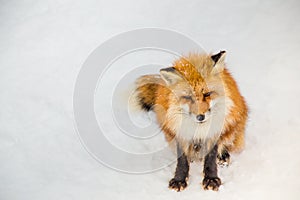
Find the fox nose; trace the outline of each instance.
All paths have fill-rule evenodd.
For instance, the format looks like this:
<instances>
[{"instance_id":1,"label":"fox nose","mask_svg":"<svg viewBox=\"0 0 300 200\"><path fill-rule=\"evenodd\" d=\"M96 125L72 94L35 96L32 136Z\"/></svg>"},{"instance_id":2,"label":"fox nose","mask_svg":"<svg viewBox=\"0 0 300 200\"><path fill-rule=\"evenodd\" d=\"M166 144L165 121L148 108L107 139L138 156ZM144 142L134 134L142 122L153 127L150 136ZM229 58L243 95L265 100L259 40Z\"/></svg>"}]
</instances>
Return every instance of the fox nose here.
<instances>
[{"instance_id":1,"label":"fox nose","mask_svg":"<svg viewBox=\"0 0 300 200\"><path fill-rule=\"evenodd\" d=\"M196 116L196 119L200 122L204 120L205 119L205 115L201 114L200 114Z\"/></svg>"}]
</instances>

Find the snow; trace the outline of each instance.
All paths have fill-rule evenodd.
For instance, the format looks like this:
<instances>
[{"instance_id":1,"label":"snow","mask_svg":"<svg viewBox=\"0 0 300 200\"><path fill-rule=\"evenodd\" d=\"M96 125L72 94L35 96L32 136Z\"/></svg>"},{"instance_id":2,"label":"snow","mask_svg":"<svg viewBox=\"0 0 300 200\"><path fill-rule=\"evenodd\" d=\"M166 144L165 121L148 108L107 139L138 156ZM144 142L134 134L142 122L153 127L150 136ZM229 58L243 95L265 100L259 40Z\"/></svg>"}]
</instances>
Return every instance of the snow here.
<instances>
[{"instance_id":1,"label":"snow","mask_svg":"<svg viewBox=\"0 0 300 200\"><path fill-rule=\"evenodd\" d=\"M187 2L176 0L104 1L100 0L72 1L45 1L31 0L23 1L12 0L1 2L0 15L0 108L0 200L29 199L173 199L298 199L300 194L300 156L300 128L299 105L300 89L298 49L300 42L300 26L298 20L300 5L298 0L242 1L224 1L192 0ZM233 155L231 165L227 168L220 168L219 173L223 183L219 192L205 191L201 188L201 164L192 163L189 184L185 191L178 193L171 191L167 188L168 180L172 178L175 167L174 164L154 172L141 174L123 173L109 168L101 164L90 155L83 146L76 131L73 110L73 93L77 76L83 63L94 49L113 36L121 32L144 27L157 27L179 31L201 44L209 52L227 51L227 63L249 105L251 111L248 125L245 150L240 155ZM118 132L113 122L105 121L107 131L105 135L115 146L130 152L149 152L166 145L161 134L148 141L135 141ZM124 64L124 68L157 59L158 64L169 64L172 60L172 56L168 55L157 56L157 52L146 52L118 60L107 73L120 75L117 70ZM104 108L105 112L98 112L102 107L100 101L95 107L98 122L111 116L110 109ZM145 114L134 120L146 122L154 116ZM101 91L95 91L95 103L101 100ZM107 84L115 85L116 80L105 79ZM157 72L158 67L152 70Z\"/></svg>"}]
</instances>

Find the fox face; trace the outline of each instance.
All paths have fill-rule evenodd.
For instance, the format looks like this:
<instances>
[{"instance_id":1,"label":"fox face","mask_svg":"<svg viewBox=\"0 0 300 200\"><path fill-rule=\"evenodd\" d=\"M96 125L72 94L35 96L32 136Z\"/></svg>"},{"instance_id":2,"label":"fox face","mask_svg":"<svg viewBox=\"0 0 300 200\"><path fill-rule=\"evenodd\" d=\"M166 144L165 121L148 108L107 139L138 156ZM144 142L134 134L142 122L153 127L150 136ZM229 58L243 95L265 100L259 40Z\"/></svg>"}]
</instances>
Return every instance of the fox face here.
<instances>
[{"instance_id":1,"label":"fox face","mask_svg":"<svg viewBox=\"0 0 300 200\"><path fill-rule=\"evenodd\" d=\"M160 71L161 76L165 82L170 92L169 98L170 104L167 114L167 120L172 123L172 127L175 127L175 131L179 133L184 132L184 137L192 138L198 135L201 138L220 132L225 119L225 116L230 108L231 101L225 94L225 90L222 78L218 75L221 70L222 72L222 63L215 62L212 60L208 60L211 62L204 62L200 68L202 69L207 68L203 71L199 71L194 63L190 63L190 61L181 61L181 63L176 63L175 67L166 68L161 70ZM190 129L188 135L186 129ZM211 59L209 56L207 59Z\"/></svg>"},{"instance_id":2,"label":"fox face","mask_svg":"<svg viewBox=\"0 0 300 200\"><path fill-rule=\"evenodd\" d=\"M206 84L197 85L194 87L189 84L186 80L182 79L182 80L173 86L171 86L172 95L174 99L173 101L174 101L178 102L175 104L171 104L178 106L178 112L179 110L182 114L190 116L192 120L193 120L198 123L203 123L208 119L210 114L213 101L212 100L217 97L217 93L208 89L209 88L204 85Z\"/></svg>"}]
</instances>

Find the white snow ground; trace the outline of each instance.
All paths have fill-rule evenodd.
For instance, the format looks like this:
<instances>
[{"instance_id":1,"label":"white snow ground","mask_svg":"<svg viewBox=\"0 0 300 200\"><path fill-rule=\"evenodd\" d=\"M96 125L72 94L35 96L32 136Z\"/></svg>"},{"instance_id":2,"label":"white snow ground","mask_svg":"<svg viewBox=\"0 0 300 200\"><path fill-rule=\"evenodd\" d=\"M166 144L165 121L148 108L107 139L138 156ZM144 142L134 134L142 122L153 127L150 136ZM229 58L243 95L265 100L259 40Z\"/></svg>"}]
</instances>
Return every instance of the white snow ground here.
<instances>
[{"instance_id":1,"label":"white snow ground","mask_svg":"<svg viewBox=\"0 0 300 200\"><path fill-rule=\"evenodd\" d=\"M300 193L300 106L299 102L300 68L299 50L300 44L300 29L299 18L300 4L298 0L242 1L197 1L151 0L102 1L96 0L74 1L69 0L61 1L29 0L25 1L9 0L2 0L0 8L0 135L0 200L67 199L222 199L299 199ZM220 169L220 176L224 183L219 192L204 191L201 187L201 168L193 164L188 188L180 194L167 189L168 180L172 177L175 165L156 172L140 175L124 174L105 167L92 158L83 147L75 130L72 103L72 98L75 81L82 64L90 53L99 45L115 34L142 27L158 27L176 30L189 36L202 45L209 51L228 50L227 63L249 104L251 111L247 132L247 146L242 154L233 156L233 162L230 168Z\"/></svg>"}]
</instances>

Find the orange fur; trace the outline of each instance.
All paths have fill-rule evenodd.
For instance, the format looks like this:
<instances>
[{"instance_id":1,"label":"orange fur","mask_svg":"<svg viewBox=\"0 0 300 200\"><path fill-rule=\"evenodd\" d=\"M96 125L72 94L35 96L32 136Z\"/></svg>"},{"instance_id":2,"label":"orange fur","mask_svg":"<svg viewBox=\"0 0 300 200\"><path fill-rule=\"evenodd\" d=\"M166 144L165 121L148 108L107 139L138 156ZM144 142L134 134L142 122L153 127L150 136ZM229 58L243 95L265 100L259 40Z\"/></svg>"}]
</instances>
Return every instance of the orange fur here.
<instances>
[{"instance_id":1,"label":"orange fur","mask_svg":"<svg viewBox=\"0 0 300 200\"><path fill-rule=\"evenodd\" d=\"M219 152L225 149L230 152L238 152L242 150L244 146L244 134L248 113L247 105L243 97L239 91L236 82L225 67L223 60L215 64L210 55L206 54L191 54L186 57L182 57L174 62L173 69L165 71L166 75L148 75L140 77L137 81L137 96L141 106L148 111L151 109L156 113L158 123L165 134L167 141L171 143L175 139L182 147L187 156L192 160L197 159L196 152L192 149L195 140L204 141L207 146L207 149L211 149L212 145L217 142L219 147ZM188 108L188 113L192 116L201 114L211 116L208 121L201 124L196 121L194 126L191 116L191 122L185 121L190 119L186 113L180 119L180 114L175 112L183 112L181 106L183 105ZM206 123L210 123L215 126L217 122L222 122L220 131L217 133L206 134L201 132L201 128ZM183 123L192 124L195 129L189 129L195 132L195 136L186 138L178 124ZM213 116L215 115L210 113L224 113L224 121L220 120L222 116L218 118ZM216 102L217 108L210 105ZM208 91L212 93L206 98ZM173 81L176 83L168 83L168 81ZM189 127L182 127L188 129Z\"/></svg>"}]
</instances>

